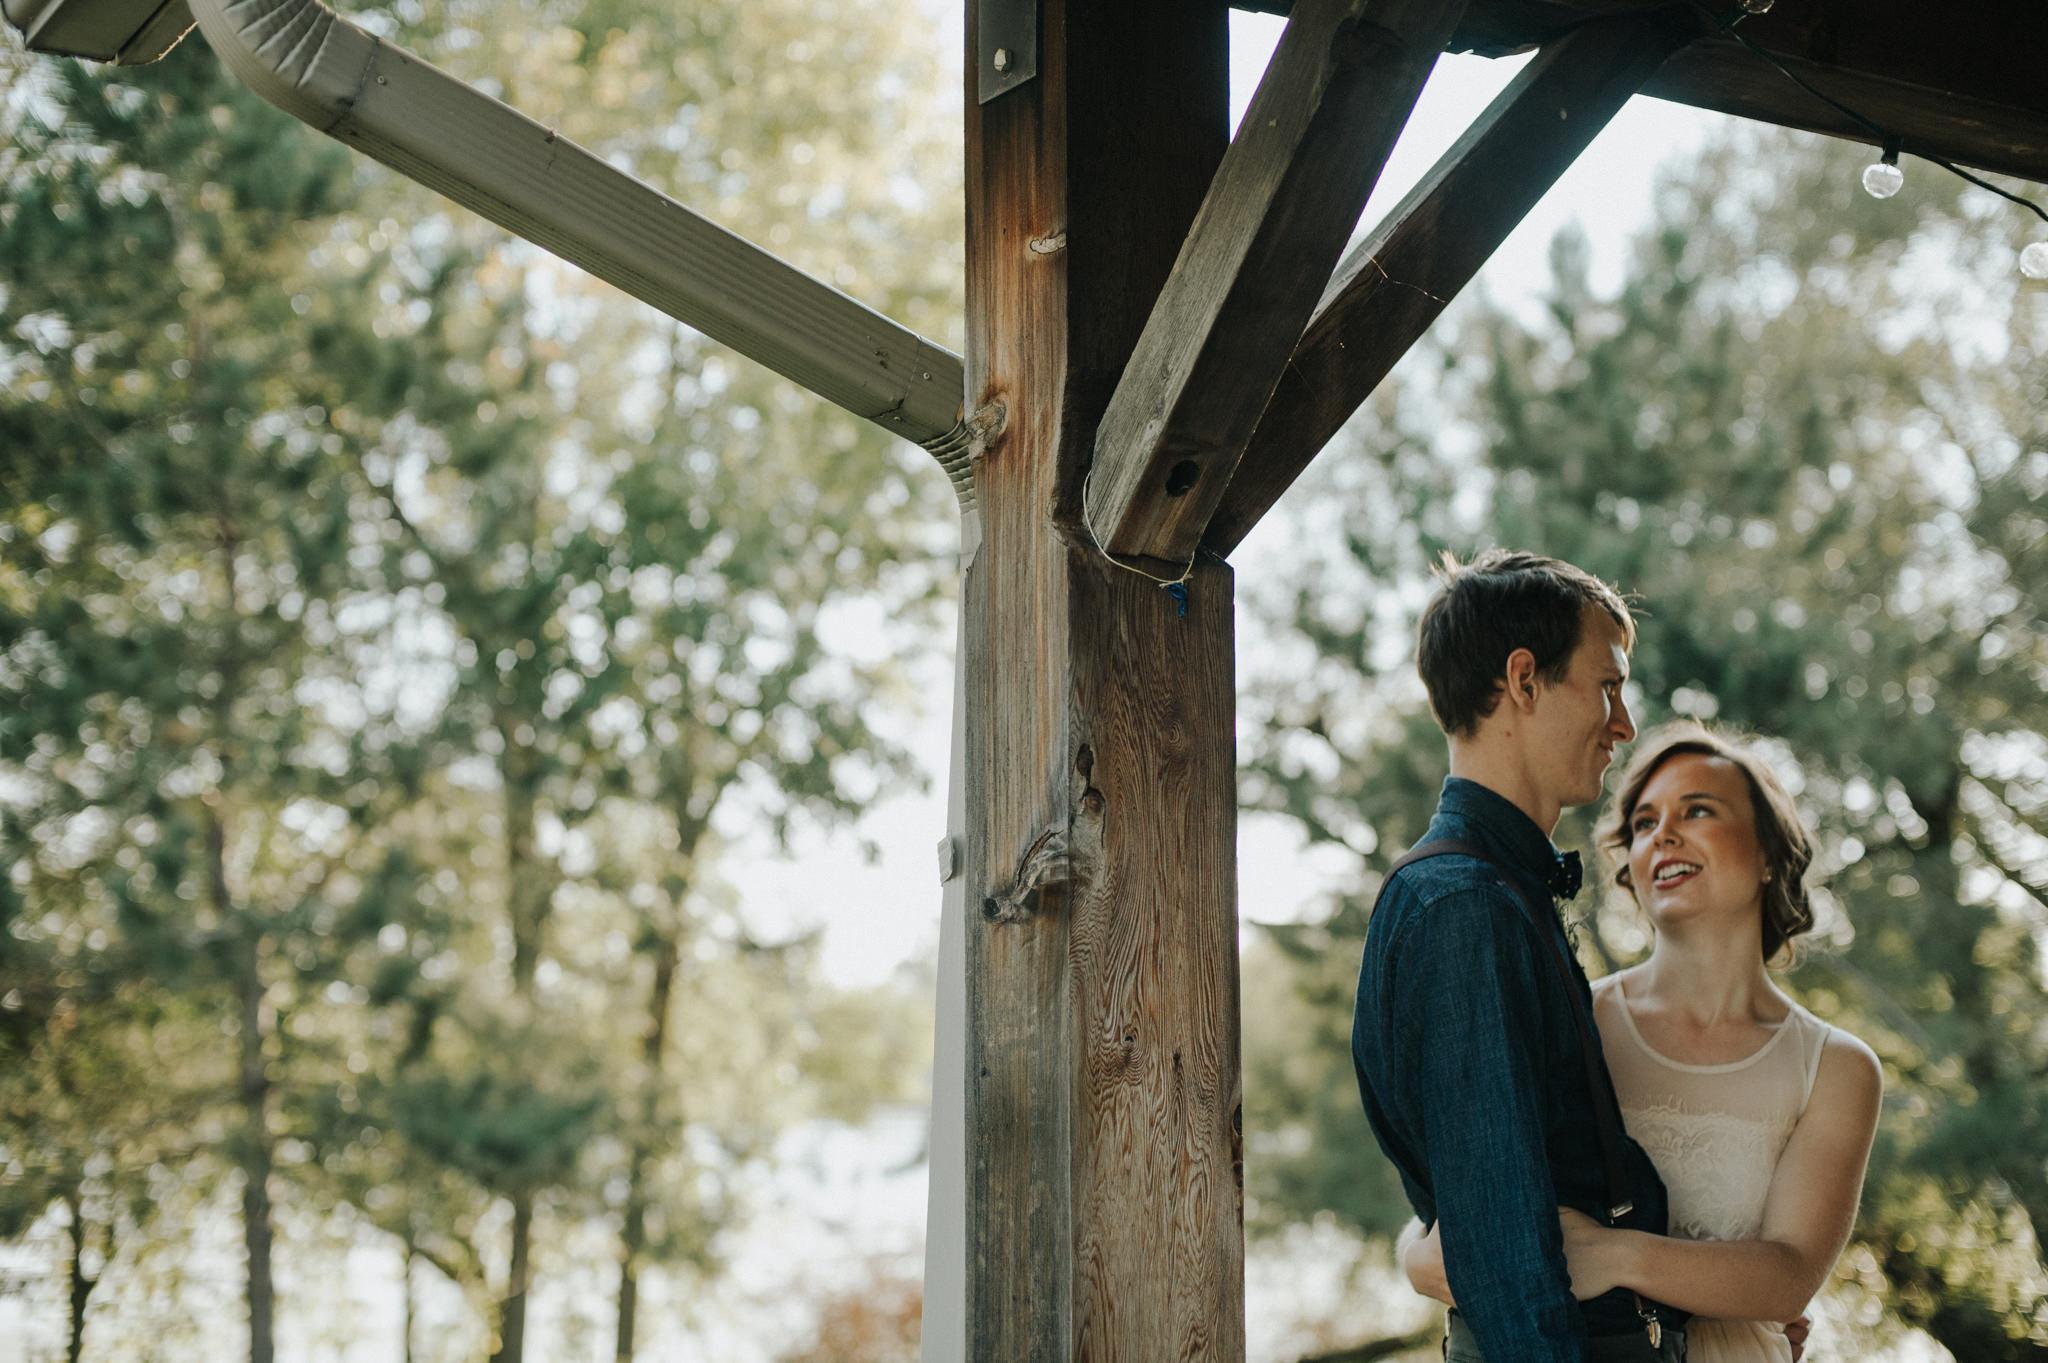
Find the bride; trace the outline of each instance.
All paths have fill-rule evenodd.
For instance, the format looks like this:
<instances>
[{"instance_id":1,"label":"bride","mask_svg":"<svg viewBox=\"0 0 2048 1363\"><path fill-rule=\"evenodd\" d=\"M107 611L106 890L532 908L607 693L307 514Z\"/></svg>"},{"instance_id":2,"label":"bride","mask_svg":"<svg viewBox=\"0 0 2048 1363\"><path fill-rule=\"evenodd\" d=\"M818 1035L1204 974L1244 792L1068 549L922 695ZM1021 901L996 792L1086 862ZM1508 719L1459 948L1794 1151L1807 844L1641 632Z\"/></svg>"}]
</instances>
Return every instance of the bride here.
<instances>
[{"instance_id":1,"label":"bride","mask_svg":"<svg viewBox=\"0 0 2048 1363\"><path fill-rule=\"evenodd\" d=\"M1789 956L1789 940L1813 925L1803 878L1812 847L1788 793L1749 747L1694 725L1663 729L1641 744L1598 840L1619 862L1615 882L1630 890L1656 930L1650 958L1593 984L1595 1020L1629 1134L1649 1152L1670 1192L1670 1236L1610 1228L1567 1208L1560 1212L1573 1291L1582 1300L1621 1286L1695 1314L1686 1332L1689 1363L1791 1363L1799 1351L1781 1323L1799 1318L1833 1266L1851 1231L1878 1116L1882 1078L1876 1058L1863 1042L1815 1017L1777 988L1766 967ZM1418 1291L1450 1301L1434 1228L1426 1238L1404 1237L1403 1264Z\"/></svg>"}]
</instances>

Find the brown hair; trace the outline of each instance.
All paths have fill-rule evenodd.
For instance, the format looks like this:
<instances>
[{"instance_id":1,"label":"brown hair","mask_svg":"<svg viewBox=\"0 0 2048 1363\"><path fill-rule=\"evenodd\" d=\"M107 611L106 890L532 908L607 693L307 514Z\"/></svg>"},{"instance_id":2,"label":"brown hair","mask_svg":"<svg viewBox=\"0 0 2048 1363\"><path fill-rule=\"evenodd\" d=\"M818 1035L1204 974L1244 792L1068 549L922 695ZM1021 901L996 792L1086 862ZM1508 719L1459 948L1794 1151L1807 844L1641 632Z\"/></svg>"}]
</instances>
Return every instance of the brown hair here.
<instances>
[{"instance_id":1,"label":"brown hair","mask_svg":"<svg viewBox=\"0 0 2048 1363\"><path fill-rule=\"evenodd\" d=\"M1813 857L1813 844L1788 791L1756 751L1751 740L1711 730L1691 720L1660 727L1642 742L1624 774L1621 789L1597 835L1597 841L1618 863L1614 883L1635 893L1628 865L1630 823L1643 792L1660 767L1677 755L1695 754L1726 759L1743 773L1749 790L1759 844L1769 876L1763 887L1762 952L1767 963L1779 957L1792 939L1814 927L1814 916L1803 877Z\"/></svg>"},{"instance_id":2,"label":"brown hair","mask_svg":"<svg viewBox=\"0 0 2048 1363\"><path fill-rule=\"evenodd\" d=\"M1530 649L1540 676L1550 682L1562 681L1568 671L1589 606L1603 610L1620 626L1627 649L1635 645L1635 623L1619 592L1602 580L1567 562L1530 553L1491 548L1463 566L1447 552L1437 569L1439 584L1421 616L1416 661L1438 724L1449 736L1471 735L1496 707L1505 684L1506 659L1519 648Z\"/></svg>"}]
</instances>

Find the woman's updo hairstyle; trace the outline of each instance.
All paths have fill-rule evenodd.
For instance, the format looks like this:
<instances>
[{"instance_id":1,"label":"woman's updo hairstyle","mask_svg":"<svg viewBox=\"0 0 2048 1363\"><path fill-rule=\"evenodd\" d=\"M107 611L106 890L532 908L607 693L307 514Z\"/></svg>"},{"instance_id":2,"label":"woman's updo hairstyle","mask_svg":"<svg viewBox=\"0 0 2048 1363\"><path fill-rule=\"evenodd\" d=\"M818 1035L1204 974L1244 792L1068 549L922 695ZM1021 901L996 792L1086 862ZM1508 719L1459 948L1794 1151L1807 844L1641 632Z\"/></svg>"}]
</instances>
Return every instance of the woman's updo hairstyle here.
<instances>
[{"instance_id":1,"label":"woman's updo hairstyle","mask_svg":"<svg viewBox=\"0 0 2048 1363\"><path fill-rule=\"evenodd\" d=\"M1631 819L1646 787L1664 764L1678 755L1695 754L1725 759L1743 772L1749 790L1758 839L1769 877L1763 888L1762 953L1766 963L1776 960L1792 939L1814 927L1814 916L1804 879L1814 848L1788 791L1747 740L1706 728L1693 720L1663 726L1644 737L1625 772L1620 790L1597 834L1597 842L1618 863L1614 882L1634 894L1628 859Z\"/></svg>"}]
</instances>

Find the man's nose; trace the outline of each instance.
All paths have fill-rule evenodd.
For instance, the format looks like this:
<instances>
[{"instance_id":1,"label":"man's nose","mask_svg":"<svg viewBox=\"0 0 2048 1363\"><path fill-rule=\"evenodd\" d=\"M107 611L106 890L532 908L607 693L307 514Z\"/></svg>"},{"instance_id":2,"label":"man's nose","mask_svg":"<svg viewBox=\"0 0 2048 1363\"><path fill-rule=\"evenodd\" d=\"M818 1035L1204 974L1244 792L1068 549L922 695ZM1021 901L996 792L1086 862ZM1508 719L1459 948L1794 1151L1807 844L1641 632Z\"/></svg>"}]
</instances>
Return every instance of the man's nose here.
<instances>
[{"instance_id":1,"label":"man's nose","mask_svg":"<svg viewBox=\"0 0 2048 1363\"><path fill-rule=\"evenodd\" d=\"M1635 738L1637 731L1625 699L1618 696L1611 720L1611 727L1618 731L1620 741L1630 741Z\"/></svg>"}]
</instances>

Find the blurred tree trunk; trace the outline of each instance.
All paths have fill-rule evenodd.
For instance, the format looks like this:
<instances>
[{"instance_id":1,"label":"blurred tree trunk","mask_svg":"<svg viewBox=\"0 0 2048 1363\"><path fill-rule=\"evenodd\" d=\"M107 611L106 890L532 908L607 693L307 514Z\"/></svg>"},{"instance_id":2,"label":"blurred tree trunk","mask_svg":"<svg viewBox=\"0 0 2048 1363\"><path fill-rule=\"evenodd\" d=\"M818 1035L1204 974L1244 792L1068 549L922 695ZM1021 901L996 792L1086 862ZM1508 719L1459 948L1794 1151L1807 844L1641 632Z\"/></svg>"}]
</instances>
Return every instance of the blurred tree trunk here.
<instances>
[{"instance_id":1,"label":"blurred tree trunk","mask_svg":"<svg viewBox=\"0 0 2048 1363\"><path fill-rule=\"evenodd\" d=\"M241 1139L231 1147L243 1178L242 1200L251 1363L274 1363L274 1303L271 1180L275 1158L271 1120L272 1086L268 1065L276 1012L267 999L263 967L267 943L265 928L238 899L230 879L227 858L230 824L238 805L237 783L243 772L236 727L236 709L243 696L244 656L237 631L231 628L221 633L210 660L218 685L212 700L212 744L219 769L217 781L202 797L207 882L216 917L226 934L239 1023L237 1034ZM230 487L216 485L212 551L220 572L221 598L228 621L238 621L246 615L236 575L241 544ZM203 373L212 359L212 338L204 327L194 327L194 350Z\"/></svg>"},{"instance_id":2,"label":"blurred tree trunk","mask_svg":"<svg viewBox=\"0 0 2048 1363\"><path fill-rule=\"evenodd\" d=\"M217 913L224 923L238 924L243 935L236 944L237 966L235 976L239 1017L239 1101L241 1108L241 1139L234 1145L235 1161L243 1175L242 1205L245 1249L247 1257L246 1296L249 1318L251 1363L273 1363L274 1287L272 1273L272 1209L270 1183L274 1158L269 1116L271 1094L266 1043L274 1020L266 1000L261 968L261 939L250 925L240 924L228 885L225 863L225 827L217 802L208 806L207 851Z\"/></svg>"},{"instance_id":3,"label":"blurred tree trunk","mask_svg":"<svg viewBox=\"0 0 2048 1363\"><path fill-rule=\"evenodd\" d=\"M86 1272L87 1229L82 1191L75 1182L65 1193L65 1202L70 1215L69 1238L69 1309L67 1355L68 1363L80 1363L86 1311L91 1293L97 1284L97 1277Z\"/></svg>"},{"instance_id":4,"label":"blurred tree trunk","mask_svg":"<svg viewBox=\"0 0 2048 1363\"><path fill-rule=\"evenodd\" d=\"M539 763L532 747L533 733L526 716L501 713L498 728L504 745L501 769L505 795L505 849L513 954L512 985L525 1022L532 1020L536 1006L535 981L543 931L557 880L552 864L539 857L536 842L536 810ZM498 1344L492 1355L492 1363L521 1363L524 1351L528 1297L532 1280L532 1238L536 1189L523 1180L511 1188L510 1260L506 1288L498 1307ZM541 722L536 713L530 723Z\"/></svg>"},{"instance_id":5,"label":"blurred tree trunk","mask_svg":"<svg viewBox=\"0 0 2048 1363\"><path fill-rule=\"evenodd\" d=\"M270 1093L264 1049L266 1007L253 949L243 978L241 996L241 1098L244 1110L244 1134L239 1155L244 1179L242 1199L245 1238L251 1363L272 1363L274 1295L272 1272L272 1208L270 1190L273 1155L268 1120Z\"/></svg>"},{"instance_id":6,"label":"blurred tree trunk","mask_svg":"<svg viewBox=\"0 0 2048 1363\"><path fill-rule=\"evenodd\" d=\"M512 1193L511 1254L506 1293L499 1305L499 1336L497 1345L491 1356L493 1363L521 1363L523 1356L527 1303L531 1279L531 1239L533 1212L533 1195L530 1190L521 1189Z\"/></svg>"},{"instance_id":7,"label":"blurred tree trunk","mask_svg":"<svg viewBox=\"0 0 2048 1363\"><path fill-rule=\"evenodd\" d=\"M415 1248L411 1235L407 1234L402 1239L403 1283L400 1304L401 1348L401 1363L413 1363L413 1325L415 1292L414 1275Z\"/></svg>"},{"instance_id":8,"label":"blurred tree trunk","mask_svg":"<svg viewBox=\"0 0 2048 1363\"><path fill-rule=\"evenodd\" d=\"M628 1187L621 1237L621 1277L618 1301L615 1363L630 1363L634 1355L637 1320L638 1272L647 1237L649 1170L656 1156L654 1130L659 1117L673 984L680 964L682 937L678 931L653 933L654 976L648 1004L643 1048L644 1086L641 1098L641 1122L633 1140L628 1165Z\"/></svg>"}]
</instances>

